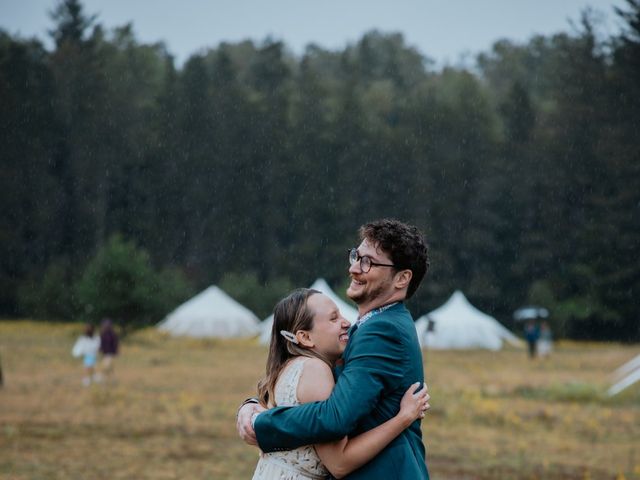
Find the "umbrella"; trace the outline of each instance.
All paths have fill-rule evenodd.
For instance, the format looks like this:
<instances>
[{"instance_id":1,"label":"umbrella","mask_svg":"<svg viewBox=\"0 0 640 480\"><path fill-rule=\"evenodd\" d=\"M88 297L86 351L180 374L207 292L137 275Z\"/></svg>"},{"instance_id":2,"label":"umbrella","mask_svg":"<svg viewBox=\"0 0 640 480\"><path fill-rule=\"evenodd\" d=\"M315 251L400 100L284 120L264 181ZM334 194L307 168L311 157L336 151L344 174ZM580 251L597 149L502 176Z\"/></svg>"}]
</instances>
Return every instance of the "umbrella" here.
<instances>
[{"instance_id":1,"label":"umbrella","mask_svg":"<svg viewBox=\"0 0 640 480\"><path fill-rule=\"evenodd\" d=\"M519 309L514 312L513 315L514 320L520 321L543 318L547 318L549 314L548 310L546 308L535 306L527 306Z\"/></svg>"}]
</instances>

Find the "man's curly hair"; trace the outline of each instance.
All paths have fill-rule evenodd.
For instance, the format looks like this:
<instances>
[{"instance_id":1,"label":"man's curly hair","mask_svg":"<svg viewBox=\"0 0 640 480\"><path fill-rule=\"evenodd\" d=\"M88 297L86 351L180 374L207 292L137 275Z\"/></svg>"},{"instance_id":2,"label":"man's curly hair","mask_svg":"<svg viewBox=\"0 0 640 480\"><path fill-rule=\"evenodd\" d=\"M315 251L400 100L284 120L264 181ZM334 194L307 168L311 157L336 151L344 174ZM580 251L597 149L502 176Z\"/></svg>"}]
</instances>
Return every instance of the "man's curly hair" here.
<instances>
[{"instance_id":1,"label":"man's curly hair","mask_svg":"<svg viewBox=\"0 0 640 480\"><path fill-rule=\"evenodd\" d=\"M407 300L414 294L428 270L429 266L428 247L421 232L417 227L409 225L394 219L380 219L361 226L359 232L361 240L366 239L389 255L393 264L397 266L397 270L408 269L412 271L412 277L407 290Z\"/></svg>"}]
</instances>

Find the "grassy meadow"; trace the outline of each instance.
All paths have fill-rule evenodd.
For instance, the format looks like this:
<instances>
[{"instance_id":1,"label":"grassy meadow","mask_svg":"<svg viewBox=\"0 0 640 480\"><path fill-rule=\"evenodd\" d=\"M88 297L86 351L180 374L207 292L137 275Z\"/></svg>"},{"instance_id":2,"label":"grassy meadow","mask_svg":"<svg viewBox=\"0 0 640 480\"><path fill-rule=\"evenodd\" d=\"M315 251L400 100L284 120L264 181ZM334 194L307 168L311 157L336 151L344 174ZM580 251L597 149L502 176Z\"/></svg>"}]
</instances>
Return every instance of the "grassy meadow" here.
<instances>
[{"instance_id":1,"label":"grassy meadow","mask_svg":"<svg viewBox=\"0 0 640 480\"><path fill-rule=\"evenodd\" d=\"M124 340L113 383L82 387L82 361L71 357L70 351L81 325L6 321L0 323L0 359L4 374L4 386L0 390L0 479L14 480L59 479L250 479L257 459L257 450L241 443L235 432L235 410L240 401L253 392L256 381L263 371L267 350L255 340L229 341L171 339L151 329L135 333ZM422 425L432 479L640 479L640 387L634 387L612 400L604 395L614 369L640 352L640 345L561 343L548 361L530 361L523 350L448 352L423 352L433 406Z\"/></svg>"}]
</instances>

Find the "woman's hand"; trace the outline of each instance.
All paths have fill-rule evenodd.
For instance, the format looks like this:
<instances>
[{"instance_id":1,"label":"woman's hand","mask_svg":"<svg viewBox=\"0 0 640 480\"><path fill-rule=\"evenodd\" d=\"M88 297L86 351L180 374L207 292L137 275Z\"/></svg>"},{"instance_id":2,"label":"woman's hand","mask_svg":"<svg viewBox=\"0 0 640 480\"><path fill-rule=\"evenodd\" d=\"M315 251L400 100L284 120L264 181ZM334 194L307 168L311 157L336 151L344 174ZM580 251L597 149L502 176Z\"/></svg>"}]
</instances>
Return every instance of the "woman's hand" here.
<instances>
[{"instance_id":1,"label":"woman's hand","mask_svg":"<svg viewBox=\"0 0 640 480\"><path fill-rule=\"evenodd\" d=\"M418 419L424 417L424 413L429 407L429 396L426 385L420 391L420 381L410 386L401 400L399 413L395 416L382 424L366 432L351 438L347 437L340 441L314 445L323 463L336 478L342 478L368 462L378 454L395 438Z\"/></svg>"},{"instance_id":2,"label":"woman's hand","mask_svg":"<svg viewBox=\"0 0 640 480\"><path fill-rule=\"evenodd\" d=\"M426 412L430 407L429 401L430 397L426 383L419 391L420 381L411 385L402 398L400 405L400 412L397 414L409 425L419 418L424 418Z\"/></svg>"}]
</instances>

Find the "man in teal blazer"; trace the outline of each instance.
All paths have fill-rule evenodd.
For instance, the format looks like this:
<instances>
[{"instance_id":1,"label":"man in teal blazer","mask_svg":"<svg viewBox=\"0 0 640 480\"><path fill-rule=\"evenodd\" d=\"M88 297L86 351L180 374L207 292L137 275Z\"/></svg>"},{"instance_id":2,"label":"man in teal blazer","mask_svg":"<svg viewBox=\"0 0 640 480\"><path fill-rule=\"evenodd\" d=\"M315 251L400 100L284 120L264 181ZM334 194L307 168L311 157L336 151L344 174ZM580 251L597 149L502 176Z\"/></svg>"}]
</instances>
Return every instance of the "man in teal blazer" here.
<instances>
[{"instance_id":1,"label":"man in teal blazer","mask_svg":"<svg viewBox=\"0 0 640 480\"><path fill-rule=\"evenodd\" d=\"M290 449L305 445L337 440L347 435L353 436L376 427L396 415L403 394L412 383L424 380L421 352L412 318L402 302L414 293L428 269L428 256L427 247L418 229L395 220L384 219L360 227L361 245L349 252L351 282L346 293L358 306L359 320L350 330L350 338L343 356L344 364L336 369L336 385L328 400L292 407L277 407L254 416L253 428L260 448L265 452ZM386 480L399 479L421 480L429 478L419 420L415 422L370 462L346 477L350 479ZM247 405L240 410L244 419L252 407Z\"/></svg>"}]
</instances>

